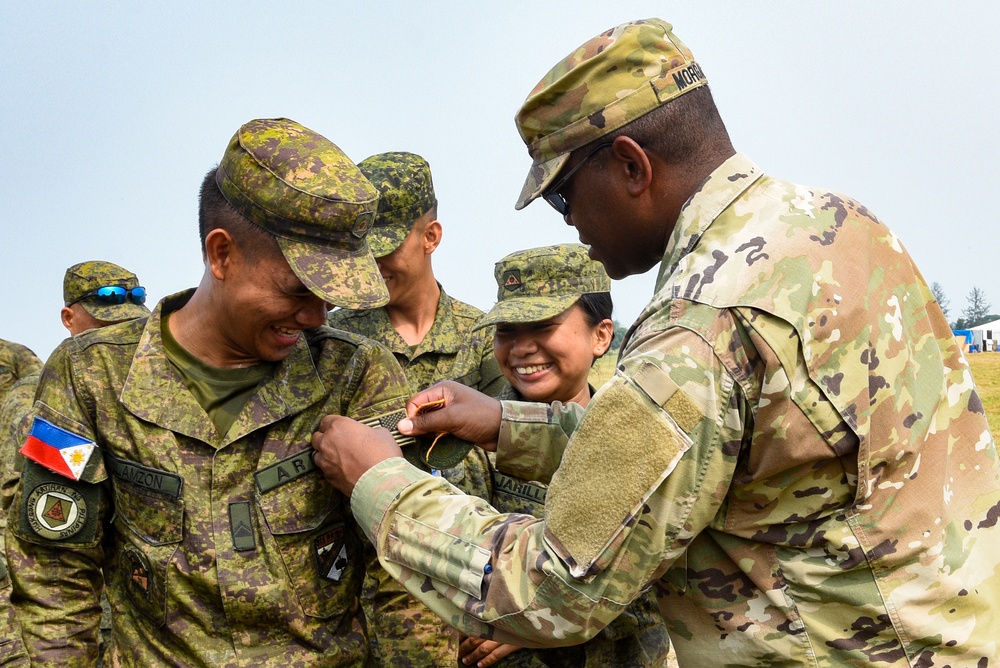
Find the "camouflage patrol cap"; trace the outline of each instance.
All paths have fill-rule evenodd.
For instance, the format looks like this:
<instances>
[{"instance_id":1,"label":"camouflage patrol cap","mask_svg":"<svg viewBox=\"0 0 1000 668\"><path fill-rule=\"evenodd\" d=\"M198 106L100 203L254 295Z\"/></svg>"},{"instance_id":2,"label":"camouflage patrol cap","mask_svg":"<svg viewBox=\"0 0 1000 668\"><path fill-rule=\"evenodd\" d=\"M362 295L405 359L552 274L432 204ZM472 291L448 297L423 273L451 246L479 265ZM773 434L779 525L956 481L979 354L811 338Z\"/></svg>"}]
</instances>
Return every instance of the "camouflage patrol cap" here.
<instances>
[{"instance_id":1,"label":"camouflage patrol cap","mask_svg":"<svg viewBox=\"0 0 1000 668\"><path fill-rule=\"evenodd\" d=\"M325 301L342 307L364 309L377 307L387 302L388 294L365 238L374 219L378 194L354 163L334 144L319 134L289 119L253 119L241 127L229 143L216 174L216 182L227 201L246 218L274 235L285 258L296 275L311 292Z\"/></svg>"},{"instance_id":2,"label":"camouflage patrol cap","mask_svg":"<svg viewBox=\"0 0 1000 668\"><path fill-rule=\"evenodd\" d=\"M368 238L373 253L376 258L388 255L401 245L416 220L425 214L437 204L429 164L422 156L406 152L387 152L368 157L357 165L379 192L378 212Z\"/></svg>"},{"instance_id":3,"label":"camouflage patrol cap","mask_svg":"<svg viewBox=\"0 0 1000 668\"><path fill-rule=\"evenodd\" d=\"M542 321L560 314L577 302L582 295L592 293L611 292L610 278L601 263L589 258L587 245L571 243L522 250L508 255L496 263L494 272L498 287L497 304L476 324L475 329L502 323L522 323Z\"/></svg>"},{"instance_id":4,"label":"camouflage patrol cap","mask_svg":"<svg viewBox=\"0 0 1000 668\"><path fill-rule=\"evenodd\" d=\"M532 165L515 208L520 210L540 195L552 183L572 151L614 131L675 98L708 83L689 49L672 33L672 25L660 19L652 18L625 23L602 33L582 45L551 69L534 88L516 115L516 125L533 161Z\"/></svg>"},{"instance_id":5,"label":"camouflage patrol cap","mask_svg":"<svg viewBox=\"0 0 1000 668\"><path fill-rule=\"evenodd\" d=\"M86 296L102 287L115 286L131 289L139 286L137 276L123 267L109 262L96 260L78 263L68 268L65 273L63 281L63 298L66 306L78 301L85 311L98 320L111 323L130 320L148 315L150 310L144 305L134 303L129 296L123 304L105 304Z\"/></svg>"}]
</instances>

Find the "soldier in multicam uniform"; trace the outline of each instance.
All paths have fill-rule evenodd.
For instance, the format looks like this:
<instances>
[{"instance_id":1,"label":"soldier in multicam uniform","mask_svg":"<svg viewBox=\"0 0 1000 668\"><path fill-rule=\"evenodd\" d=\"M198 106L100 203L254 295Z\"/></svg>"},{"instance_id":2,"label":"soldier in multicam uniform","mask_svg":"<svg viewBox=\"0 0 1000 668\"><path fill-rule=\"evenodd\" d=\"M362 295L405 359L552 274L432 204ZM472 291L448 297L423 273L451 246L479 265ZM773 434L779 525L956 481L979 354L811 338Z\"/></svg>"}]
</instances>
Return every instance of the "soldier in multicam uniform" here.
<instances>
[{"instance_id":1,"label":"soldier in multicam uniform","mask_svg":"<svg viewBox=\"0 0 1000 668\"><path fill-rule=\"evenodd\" d=\"M411 394L447 378L496 396L504 382L492 352L492 328L473 331L483 312L448 295L433 276L432 255L442 240L442 226L437 217L437 202L429 165L423 157L409 152L387 152L365 159L357 166L380 192L379 209L368 240L389 292L389 303L376 309L332 311L328 321L330 326L372 338L388 347L405 371ZM418 601L408 596L402 586L378 567L366 581L362 598L373 648L383 666L454 667L457 661L458 634ZM443 461L439 473L468 494L490 498L491 481L486 453L468 445ZM445 451L435 446L437 454Z\"/></svg>"},{"instance_id":2,"label":"soldier in multicam uniform","mask_svg":"<svg viewBox=\"0 0 1000 668\"><path fill-rule=\"evenodd\" d=\"M16 621L13 609L9 605L11 585L4 555L3 527L5 523L5 514L0 512L0 666L15 666L28 665L20 635L20 628ZM9 401L11 397L20 397L23 391L17 387L27 379L37 375L42 367L42 362L28 347L18 343L0 339L0 401ZM6 428L6 422L0 422L0 428Z\"/></svg>"},{"instance_id":3,"label":"soldier in multicam uniform","mask_svg":"<svg viewBox=\"0 0 1000 668\"><path fill-rule=\"evenodd\" d=\"M594 636L652 581L681 666L989 666L1000 656L1000 465L973 377L932 294L898 239L865 207L848 197L775 179L733 149L698 65L665 21L653 19L620 25L587 42L547 73L516 117L534 162L518 207L542 195L573 225L612 278L643 272L660 262L655 295L626 336L615 376L595 394L585 413L573 406L497 402L448 383L411 398L401 432L444 431L484 444L499 438L498 461L537 480L551 474L544 520L503 514L407 464L386 434L341 418L326 418L313 442L327 477L352 496L352 510L379 550L383 565L443 618L468 632L505 640L567 645ZM417 416L417 405L444 397L446 408Z\"/></svg>"},{"instance_id":4,"label":"soldier in multicam uniform","mask_svg":"<svg viewBox=\"0 0 1000 668\"><path fill-rule=\"evenodd\" d=\"M596 359L604 355L611 346L613 335L611 281L601 264L588 258L587 247L581 244L562 244L516 251L496 263L494 274L498 285L497 302L476 327L495 326L494 354L508 383L498 397L505 400L588 404L595 388L589 384L589 373ZM648 590L591 640L578 646L548 649L524 649L477 638L464 638L460 654L482 664L509 668L558 667L565 668L644 667L667 666L670 641L660 616L654 592ZM493 496L488 501L500 512L529 514L542 519L547 485L498 468L494 472Z\"/></svg>"},{"instance_id":5,"label":"soldier in multicam uniform","mask_svg":"<svg viewBox=\"0 0 1000 668\"><path fill-rule=\"evenodd\" d=\"M377 306L388 297L364 237L376 210L377 192L335 144L287 118L249 121L234 135L220 163L203 181L199 217L205 272L198 288L164 298L147 318L111 326L68 339L51 355L39 386L32 429L22 451L27 456L9 527L8 550L14 587L13 600L34 665L92 665L97 655L98 598L106 572L114 619L110 665L243 666L370 665L370 652L358 600L364 567L362 545L343 498L325 482L312 463L309 440L321 416L332 412L371 421L398 419L408 391L401 370L389 353L372 342L324 327L329 303L358 307Z\"/></svg>"},{"instance_id":6,"label":"soldier in multicam uniform","mask_svg":"<svg viewBox=\"0 0 1000 668\"><path fill-rule=\"evenodd\" d=\"M73 265L66 270L63 281L64 305L60 312L60 320L72 336L107 325L147 316L149 312L145 305L145 290L141 287L135 274L113 263L102 261L88 261ZM0 525L5 529L7 515L23 464L23 458L18 451L28 434L31 422L31 410L40 377L40 369L18 380L10 389L0 409ZM102 615L100 626L100 656L110 644L111 634L110 606L106 596L101 596ZM20 627L15 621L10 627L16 639L17 652L27 661L20 638ZM0 592L2 604L9 605L10 580ZM0 657L7 656L12 646L0 646ZM0 553L4 541L0 534Z\"/></svg>"}]
</instances>

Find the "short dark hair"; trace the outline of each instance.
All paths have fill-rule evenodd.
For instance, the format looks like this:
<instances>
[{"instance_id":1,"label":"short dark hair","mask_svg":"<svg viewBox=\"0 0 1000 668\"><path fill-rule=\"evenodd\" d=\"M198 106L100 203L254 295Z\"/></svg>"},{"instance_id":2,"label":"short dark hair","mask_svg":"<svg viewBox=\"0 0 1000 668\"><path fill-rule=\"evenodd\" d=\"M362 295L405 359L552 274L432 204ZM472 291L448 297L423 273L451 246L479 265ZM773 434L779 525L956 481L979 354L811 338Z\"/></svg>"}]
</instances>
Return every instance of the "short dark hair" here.
<instances>
[{"instance_id":1,"label":"short dark hair","mask_svg":"<svg viewBox=\"0 0 1000 668\"><path fill-rule=\"evenodd\" d=\"M199 204L199 231L203 256L206 250L205 243L208 234L215 229L223 229L230 234L248 261L255 262L263 256L280 251L275 236L243 217L225 198L216 181L217 168L212 168L205 176L201 184Z\"/></svg>"},{"instance_id":2,"label":"short dark hair","mask_svg":"<svg viewBox=\"0 0 1000 668\"><path fill-rule=\"evenodd\" d=\"M576 303L583 309L588 325L592 327L596 326L605 319L611 319L613 311L613 302L610 292L598 292L596 293L586 293L582 295Z\"/></svg>"},{"instance_id":3,"label":"short dark hair","mask_svg":"<svg viewBox=\"0 0 1000 668\"><path fill-rule=\"evenodd\" d=\"M731 149L731 144L727 130L713 99L709 87L705 84L639 117L621 128L599 138L577 150L584 154L601 144L611 142L619 136L630 137L643 147L652 151L668 164L675 165L701 161L705 155L715 155L717 150Z\"/></svg>"},{"instance_id":4,"label":"short dark hair","mask_svg":"<svg viewBox=\"0 0 1000 668\"><path fill-rule=\"evenodd\" d=\"M591 327L595 327L605 319L611 319L613 311L613 302L610 292L599 292L595 293L586 293L582 295L575 304L580 306L582 310L587 323ZM593 363L609 351L611 346L600 355L595 357Z\"/></svg>"}]
</instances>

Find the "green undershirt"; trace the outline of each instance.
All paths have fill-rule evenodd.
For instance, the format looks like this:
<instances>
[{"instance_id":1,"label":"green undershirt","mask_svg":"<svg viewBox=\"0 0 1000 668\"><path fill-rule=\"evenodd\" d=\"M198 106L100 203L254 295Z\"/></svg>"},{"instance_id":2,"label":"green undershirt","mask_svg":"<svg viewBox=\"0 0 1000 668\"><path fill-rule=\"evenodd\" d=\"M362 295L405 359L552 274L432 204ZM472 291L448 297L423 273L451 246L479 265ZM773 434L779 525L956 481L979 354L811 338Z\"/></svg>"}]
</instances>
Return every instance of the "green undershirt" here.
<instances>
[{"instance_id":1,"label":"green undershirt","mask_svg":"<svg viewBox=\"0 0 1000 668\"><path fill-rule=\"evenodd\" d=\"M171 334L168 324L169 315L165 315L162 320L161 333L166 357L178 371L184 384L209 416L221 436L226 435L247 402L256 392L258 387L272 375L275 363L263 363L244 368L219 368L206 364L184 349Z\"/></svg>"}]
</instances>

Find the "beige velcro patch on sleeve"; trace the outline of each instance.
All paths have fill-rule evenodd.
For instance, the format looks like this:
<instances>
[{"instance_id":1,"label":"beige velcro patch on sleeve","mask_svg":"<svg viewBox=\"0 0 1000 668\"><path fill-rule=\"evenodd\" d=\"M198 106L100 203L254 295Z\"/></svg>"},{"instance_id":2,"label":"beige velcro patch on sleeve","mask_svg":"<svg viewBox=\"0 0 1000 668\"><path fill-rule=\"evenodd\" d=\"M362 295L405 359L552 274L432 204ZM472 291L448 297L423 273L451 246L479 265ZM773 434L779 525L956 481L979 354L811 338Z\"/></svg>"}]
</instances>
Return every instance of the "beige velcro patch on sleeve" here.
<instances>
[{"instance_id":1,"label":"beige velcro patch on sleeve","mask_svg":"<svg viewBox=\"0 0 1000 668\"><path fill-rule=\"evenodd\" d=\"M591 399L581 425L573 435L550 485L545 504L546 526L575 577L583 577L603 569L611 558L600 556L622 531L691 445L690 440L646 394L620 375L616 376Z\"/></svg>"},{"instance_id":2,"label":"beige velcro patch on sleeve","mask_svg":"<svg viewBox=\"0 0 1000 668\"><path fill-rule=\"evenodd\" d=\"M633 376L633 381L649 396L652 401L666 410L680 427L689 434L705 416L700 408L676 385L667 372L655 365L645 361L640 368Z\"/></svg>"}]
</instances>

